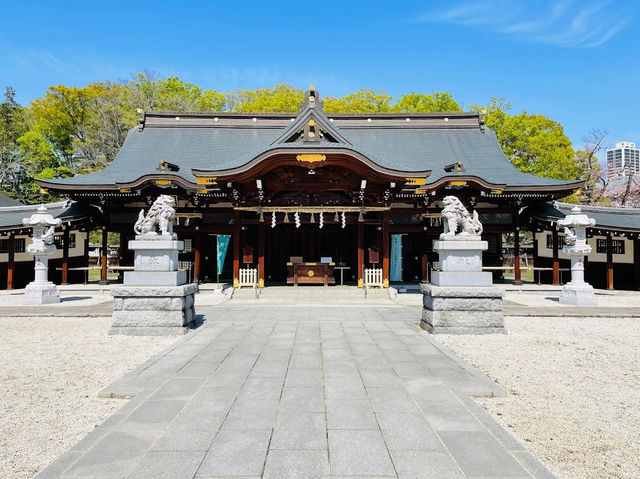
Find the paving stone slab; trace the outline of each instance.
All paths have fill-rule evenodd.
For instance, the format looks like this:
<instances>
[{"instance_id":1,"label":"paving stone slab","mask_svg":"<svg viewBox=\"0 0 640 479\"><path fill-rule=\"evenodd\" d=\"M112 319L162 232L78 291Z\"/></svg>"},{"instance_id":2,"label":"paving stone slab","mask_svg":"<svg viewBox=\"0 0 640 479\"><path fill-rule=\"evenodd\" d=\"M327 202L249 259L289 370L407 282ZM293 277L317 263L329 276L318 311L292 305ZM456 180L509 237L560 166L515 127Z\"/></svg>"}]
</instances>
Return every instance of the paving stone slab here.
<instances>
[{"instance_id":1,"label":"paving stone slab","mask_svg":"<svg viewBox=\"0 0 640 479\"><path fill-rule=\"evenodd\" d=\"M348 476L359 475L367 477L376 476L395 476L395 470L381 434L379 430L330 430L328 434L331 463L331 474Z\"/></svg>"},{"instance_id":2,"label":"paving stone slab","mask_svg":"<svg viewBox=\"0 0 640 479\"><path fill-rule=\"evenodd\" d=\"M271 432L270 430L247 430L241 431L221 430L213 442L197 472L197 476L254 476L261 477Z\"/></svg>"}]
</instances>

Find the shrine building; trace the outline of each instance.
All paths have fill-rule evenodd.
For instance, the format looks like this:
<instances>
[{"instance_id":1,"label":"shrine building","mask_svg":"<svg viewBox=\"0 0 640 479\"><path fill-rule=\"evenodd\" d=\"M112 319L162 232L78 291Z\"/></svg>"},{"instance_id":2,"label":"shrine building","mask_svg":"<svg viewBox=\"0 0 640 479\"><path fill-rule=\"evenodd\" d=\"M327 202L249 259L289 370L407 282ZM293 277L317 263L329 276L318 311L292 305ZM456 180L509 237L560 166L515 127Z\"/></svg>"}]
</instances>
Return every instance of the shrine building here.
<instances>
[{"instance_id":1,"label":"shrine building","mask_svg":"<svg viewBox=\"0 0 640 479\"><path fill-rule=\"evenodd\" d=\"M144 112L139 125L131 129L117 158L101 172L59 180L37 180L48 192L99 208L101 213L93 219L93 226L103 228L103 253L106 249L107 231L121 234L120 265L133 264L132 253L126 250L127 241L134 238L133 226L141 209L147 209L159 194L173 195L177 205L175 230L186 246L179 258L197 281L215 281L217 276L238 286L242 269L256 269L259 285L316 282L363 284L365 268L378 269L383 283L428 281L431 267L437 267L437 256L431 250L432 241L441 233L441 198L455 194L469 210L477 210L489 248L484 255L484 266L501 265L502 234L515 231L517 252L521 209L567 196L582 185L582 181L564 181L539 177L517 170L503 153L493 131L486 127L480 112L326 114L317 90L307 91L299 113L244 113ZM230 235L229 251L220 272L216 263L216 236ZM104 266L101 280L108 279Z\"/></svg>"}]
</instances>

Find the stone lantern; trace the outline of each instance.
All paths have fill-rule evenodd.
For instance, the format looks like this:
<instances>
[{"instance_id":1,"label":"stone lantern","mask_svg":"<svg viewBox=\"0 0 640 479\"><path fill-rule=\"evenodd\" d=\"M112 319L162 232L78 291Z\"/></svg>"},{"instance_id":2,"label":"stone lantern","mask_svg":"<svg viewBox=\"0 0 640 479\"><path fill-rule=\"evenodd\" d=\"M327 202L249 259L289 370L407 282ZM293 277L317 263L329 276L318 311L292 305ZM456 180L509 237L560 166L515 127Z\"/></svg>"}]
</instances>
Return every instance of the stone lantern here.
<instances>
[{"instance_id":1,"label":"stone lantern","mask_svg":"<svg viewBox=\"0 0 640 479\"><path fill-rule=\"evenodd\" d=\"M53 219L52 215L48 214L45 206L41 205L36 212L29 218L23 218L23 225L33 227L33 234L32 243L28 245L27 252L34 254L35 258L35 279L25 287L24 304L31 305L38 305L55 303L59 303L60 299L57 286L48 280L48 258L56 252L56 247L54 244L54 235L55 227L61 225L61 219Z\"/></svg>"},{"instance_id":2,"label":"stone lantern","mask_svg":"<svg viewBox=\"0 0 640 479\"><path fill-rule=\"evenodd\" d=\"M591 246L587 244L586 228L595 226L595 220L582 213L580 208L577 204L572 210L572 214L567 215L564 219L558 220L558 225L564 227L565 239L565 246L563 246L563 251L571 260L571 281L563 287L561 296L560 303L569 305L580 306L597 306L597 301L595 296L593 287L584 281L584 256L588 256L592 250Z\"/></svg>"}]
</instances>

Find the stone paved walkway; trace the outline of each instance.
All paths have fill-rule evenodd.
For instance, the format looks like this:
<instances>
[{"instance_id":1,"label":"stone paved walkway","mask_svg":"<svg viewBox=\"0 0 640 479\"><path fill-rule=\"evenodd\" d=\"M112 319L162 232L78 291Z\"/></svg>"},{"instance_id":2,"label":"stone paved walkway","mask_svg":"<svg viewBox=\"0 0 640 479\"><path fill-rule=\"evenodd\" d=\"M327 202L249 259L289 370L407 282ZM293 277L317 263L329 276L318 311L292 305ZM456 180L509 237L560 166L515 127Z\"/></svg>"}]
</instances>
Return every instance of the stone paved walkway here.
<instances>
[{"instance_id":1,"label":"stone paved walkway","mask_svg":"<svg viewBox=\"0 0 640 479\"><path fill-rule=\"evenodd\" d=\"M260 304L233 300L222 305L198 310L206 316L205 325L181 339L178 344L131 372L102 392L106 395L135 395L126 405L37 477L44 478L305 478L510 478L553 477L472 399L472 395L505 394L497 385L455 356L417 326L419 309L396 305L294 305Z\"/></svg>"}]
</instances>

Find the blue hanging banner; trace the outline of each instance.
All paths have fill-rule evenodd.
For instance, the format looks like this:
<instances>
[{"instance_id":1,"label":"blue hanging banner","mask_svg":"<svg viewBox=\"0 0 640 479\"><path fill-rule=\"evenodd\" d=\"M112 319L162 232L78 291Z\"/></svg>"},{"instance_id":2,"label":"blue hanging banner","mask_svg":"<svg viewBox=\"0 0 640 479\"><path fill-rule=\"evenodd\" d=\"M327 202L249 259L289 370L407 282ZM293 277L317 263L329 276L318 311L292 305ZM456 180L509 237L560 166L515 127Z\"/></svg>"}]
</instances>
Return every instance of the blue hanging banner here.
<instances>
[{"instance_id":1,"label":"blue hanging banner","mask_svg":"<svg viewBox=\"0 0 640 479\"><path fill-rule=\"evenodd\" d=\"M391 237L391 247L390 270L390 281L402 281L402 234L392 234Z\"/></svg>"},{"instance_id":2,"label":"blue hanging banner","mask_svg":"<svg viewBox=\"0 0 640 479\"><path fill-rule=\"evenodd\" d=\"M222 271L227 251L230 242L231 236L229 235L217 235L217 270L218 278Z\"/></svg>"}]
</instances>

